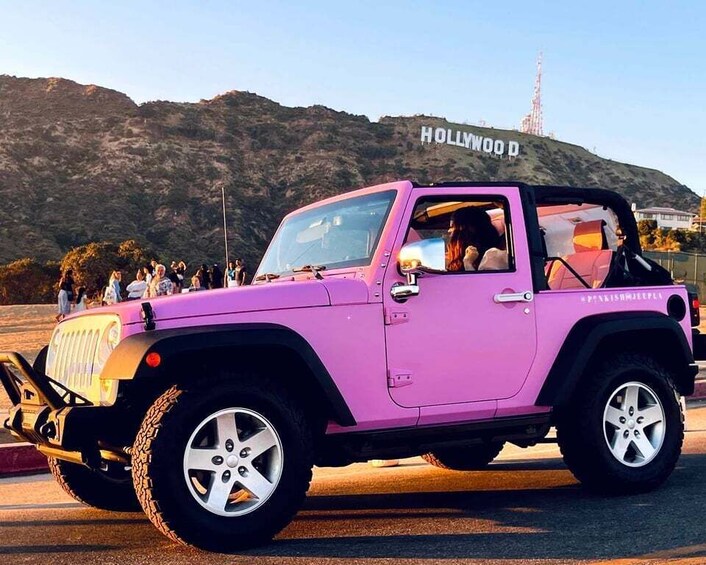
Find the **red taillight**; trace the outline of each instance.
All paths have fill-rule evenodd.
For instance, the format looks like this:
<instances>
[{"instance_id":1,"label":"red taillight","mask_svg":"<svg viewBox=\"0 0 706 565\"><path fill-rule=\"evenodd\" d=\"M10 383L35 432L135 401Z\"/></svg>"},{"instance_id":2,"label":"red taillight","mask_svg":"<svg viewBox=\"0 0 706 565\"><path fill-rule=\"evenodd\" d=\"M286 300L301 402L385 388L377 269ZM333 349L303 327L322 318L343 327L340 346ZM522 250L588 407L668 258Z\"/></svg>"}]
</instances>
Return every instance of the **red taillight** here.
<instances>
[{"instance_id":1,"label":"red taillight","mask_svg":"<svg viewBox=\"0 0 706 565\"><path fill-rule=\"evenodd\" d=\"M695 310L699 310L700 306L700 303L698 298L694 298L692 301L692 308Z\"/></svg>"}]
</instances>

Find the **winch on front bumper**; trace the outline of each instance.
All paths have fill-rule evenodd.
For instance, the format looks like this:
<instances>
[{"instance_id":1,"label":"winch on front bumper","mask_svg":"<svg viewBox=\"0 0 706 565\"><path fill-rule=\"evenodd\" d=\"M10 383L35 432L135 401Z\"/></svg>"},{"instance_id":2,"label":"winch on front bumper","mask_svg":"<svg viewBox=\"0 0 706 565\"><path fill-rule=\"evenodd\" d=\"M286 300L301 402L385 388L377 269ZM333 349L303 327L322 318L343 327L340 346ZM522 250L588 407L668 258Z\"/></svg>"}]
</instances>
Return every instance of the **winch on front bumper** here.
<instances>
[{"instance_id":1,"label":"winch on front bumper","mask_svg":"<svg viewBox=\"0 0 706 565\"><path fill-rule=\"evenodd\" d=\"M0 352L0 380L13 405L9 411L9 416L2 425L20 439L34 444L38 450L46 455L95 468L103 468L109 462L130 465L129 449L112 446L104 440L114 434L122 412L118 407L95 405L58 382L35 370L22 355L12 352Z\"/></svg>"}]
</instances>

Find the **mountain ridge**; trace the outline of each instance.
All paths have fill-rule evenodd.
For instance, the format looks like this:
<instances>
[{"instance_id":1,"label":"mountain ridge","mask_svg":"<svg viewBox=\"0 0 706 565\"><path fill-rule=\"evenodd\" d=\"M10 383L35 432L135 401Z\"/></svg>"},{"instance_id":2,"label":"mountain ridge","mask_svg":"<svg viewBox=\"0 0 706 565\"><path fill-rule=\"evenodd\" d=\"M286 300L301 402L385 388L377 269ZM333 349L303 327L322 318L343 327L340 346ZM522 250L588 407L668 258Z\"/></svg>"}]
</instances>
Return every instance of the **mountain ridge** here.
<instances>
[{"instance_id":1,"label":"mountain ridge","mask_svg":"<svg viewBox=\"0 0 706 565\"><path fill-rule=\"evenodd\" d=\"M506 180L615 189L639 206L668 205L688 210L698 208L699 196L672 178L656 170L603 159L577 145L511 131L454 123L432 116L386 116L377 121L322 106L288 107L253 93L233 90L199 102L154 101L137 104L122 92L93 85L81 85L67 79L28 79L0 75L0 244L0 263L27 256L42 260L59 259L69 248L96 240L122 241L132 237L156 250L164 260L184 259L192 263L223 261L221 187L225 187L230 248L235 256L243 256L252 264L258 260L283 214L297 207L360 187L406 178L420 182ZM421 126L458 130L497 140L520 142L520 156L500 158L448 144L421 143Z\"/></svg>"}]
</instances>

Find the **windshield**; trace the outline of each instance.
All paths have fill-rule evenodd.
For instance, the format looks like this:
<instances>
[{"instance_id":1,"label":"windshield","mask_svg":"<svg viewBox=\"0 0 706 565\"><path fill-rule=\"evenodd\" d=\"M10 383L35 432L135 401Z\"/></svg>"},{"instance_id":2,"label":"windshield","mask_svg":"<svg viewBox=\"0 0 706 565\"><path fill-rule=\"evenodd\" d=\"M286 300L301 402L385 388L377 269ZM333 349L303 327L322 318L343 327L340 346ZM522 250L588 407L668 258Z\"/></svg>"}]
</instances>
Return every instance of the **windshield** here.
<instances>
[{"instance_id":1,"label":"windshield","mask_svg":"<svg viewBox=\"0 0 706 565\"><path fill-rule=\"evenodd\" d=\"M321 267L329 269L369 265L380 238L383 227L397 191L386 191L368 195L356 197L326 205L294 215L284 221L277 232L261 263L256 276L264 274L277 275L292 273L296 269L306 266Z\"/></svg>"}]
</instances>

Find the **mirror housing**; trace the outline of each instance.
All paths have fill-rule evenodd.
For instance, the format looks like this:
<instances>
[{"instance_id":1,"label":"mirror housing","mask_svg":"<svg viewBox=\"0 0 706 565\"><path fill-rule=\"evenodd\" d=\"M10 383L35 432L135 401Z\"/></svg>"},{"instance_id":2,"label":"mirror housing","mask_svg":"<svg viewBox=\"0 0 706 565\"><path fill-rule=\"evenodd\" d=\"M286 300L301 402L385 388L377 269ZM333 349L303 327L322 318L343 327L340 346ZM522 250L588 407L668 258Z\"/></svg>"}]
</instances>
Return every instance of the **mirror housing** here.
<instances>
[{"instance_id":1,"label":"mirror housing","mask_svg":"<svg viewBox=\"0 0 706 565\"><path fill-rule=\"evenodd\" d=\"M391 287L391 297L398 302L405 302L408 298L419 294L418 277L425 273L440 273L445 272L445 241L439 238L411 242L401 248L398 258L398 266L401 273L406 275L406 284L397 283Z\"/></svg>"},{"instance_id":2,"label":"mirror housing","mask_svg":"<svg viewBox=\"0 0 706 565\"><path fill-rule=\"evenodd\" d=\"M446 271L445 241L441 238L434 238L408 243L402 247L399 254L398 261L400 272L404 274L441 273Z\"/></svg>"}]
</instances>

